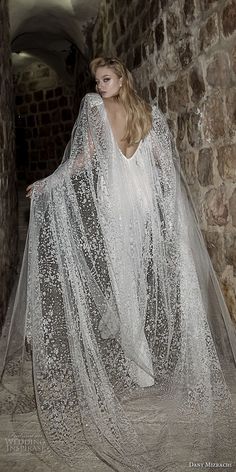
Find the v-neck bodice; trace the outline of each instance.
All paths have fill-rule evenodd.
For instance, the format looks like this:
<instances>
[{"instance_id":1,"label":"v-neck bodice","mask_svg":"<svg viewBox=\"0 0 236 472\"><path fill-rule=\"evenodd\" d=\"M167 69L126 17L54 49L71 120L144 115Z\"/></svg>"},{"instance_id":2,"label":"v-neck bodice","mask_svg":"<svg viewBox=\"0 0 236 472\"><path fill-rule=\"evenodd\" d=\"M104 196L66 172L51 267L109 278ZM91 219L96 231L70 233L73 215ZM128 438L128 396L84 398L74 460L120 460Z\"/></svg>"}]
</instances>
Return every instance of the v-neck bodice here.
<instances>
[{"instance_id":1,"label":"v-neck bodice","mask_svg":"<svg viewBox=\"0 0 236 472\"><path fill-rule=\"evenodd\" d=\"M141 139L136 149L133 154L129 157L125 156L119 147L115 139L114 138L113 134L112 132L112 136L114 143L121 155L126 161L130 161L134 160L134 159L138 153L138 152L140 149L142 142L142 141Z\"/></svg>"}]
</instances>

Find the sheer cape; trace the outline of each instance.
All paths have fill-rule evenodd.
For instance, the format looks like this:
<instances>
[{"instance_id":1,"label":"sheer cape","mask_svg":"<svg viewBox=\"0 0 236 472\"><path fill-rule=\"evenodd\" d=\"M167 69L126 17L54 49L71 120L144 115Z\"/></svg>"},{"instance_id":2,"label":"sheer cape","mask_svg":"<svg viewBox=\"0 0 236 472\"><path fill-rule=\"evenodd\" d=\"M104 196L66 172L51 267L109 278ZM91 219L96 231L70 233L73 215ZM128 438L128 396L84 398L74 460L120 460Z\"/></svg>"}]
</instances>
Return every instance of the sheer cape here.
<instances>
[{"instance_id":1,"label":"sheer cape","mask_svg":"<svg viewBox=\"0 0 236 472\"><path fill-rule=\"evenodd\" d=\"M102 99L98 94L90 93L83 98L78 116L60 166L53 174L34 185L27 241L14 306L10 309L1 341L2 359L2 385L9 392L2 402L2 411L20 413L35 401L39 420L46 444L69 465L78 471L82 444L87 443L97 456L114 470L123 471L183 470L188 461L232 462L235 457L235 412L232 401L235 384L236 342L235 327L231 320L205 246L189 191L180 168L179 157L164 117L156 104L152 106L153 124L152 129L130 159L126 158L115 142ZM29 388L29 361L32 356L34 393ZM13 384L8 381L12 374L19 381ZM175 468L179 461L180 469Z\"/></svg>"}]
</instances>

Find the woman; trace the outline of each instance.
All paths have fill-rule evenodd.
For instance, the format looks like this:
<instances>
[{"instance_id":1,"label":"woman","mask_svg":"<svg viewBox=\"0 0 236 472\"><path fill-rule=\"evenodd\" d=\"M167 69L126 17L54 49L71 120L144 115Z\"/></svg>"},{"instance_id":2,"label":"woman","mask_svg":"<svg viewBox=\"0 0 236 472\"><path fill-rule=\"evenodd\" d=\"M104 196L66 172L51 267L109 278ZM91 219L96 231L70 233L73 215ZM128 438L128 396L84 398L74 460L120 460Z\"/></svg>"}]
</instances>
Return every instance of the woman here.
<instances>
[{"instance_id":1,"label":"woman","mask_svg":"<svg viewBox=\"0 0 236 472\"><path fill-rule=\"evenodd\" d=\"M113 470L124 471L189 470L189 463L232 462L235 455L235 414L227 374L235 381L236 340L235 331L206 250L187 188L180 170L179 159L164 118L157 105L150 106L137 95L130 71L116 58L95 58L90 65L98 93L90 93L83 98L77 120L60 166L51 176L27 187L27 196L31 197L31 213L27 245L10 328L4 364L6 374L9 361L19 368L20 387L15 408L18 412L26 396L27 377L25 340L32 350L34 387L37 410L42 430L51 449L76 470L83 470L79 466L84 445L89 445L97 456Z\"/></svg>"}]
</instances>

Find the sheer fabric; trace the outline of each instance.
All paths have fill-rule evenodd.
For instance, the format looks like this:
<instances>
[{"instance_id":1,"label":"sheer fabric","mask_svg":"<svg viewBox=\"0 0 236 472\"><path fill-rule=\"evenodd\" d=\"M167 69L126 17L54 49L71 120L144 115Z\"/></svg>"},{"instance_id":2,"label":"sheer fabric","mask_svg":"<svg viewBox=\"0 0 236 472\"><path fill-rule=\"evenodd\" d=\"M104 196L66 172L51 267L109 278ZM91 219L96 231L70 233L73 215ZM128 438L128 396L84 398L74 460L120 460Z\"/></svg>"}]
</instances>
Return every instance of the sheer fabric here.
<instances>
[{"instance_id":1,"label":"sheer fabric","mask_svg":"<svg viewBox=\"0 0 236 472\"><path fill-rule=\"evenodd\" d=\"M102 98L92 92L83 98L78 116L61 164L53 174L34 185L27 242L15 302L2 336L2 386L9 372L20 380L2 405L3 411L23 412L26 404L35 402L43 434L49 447L68 464L78 471L82 441L88 444L101 460L117 471L185 470L175 468L179 462L200 461L222 462L235 460L235 411L232 400L235 384L236 339L235 327L230 318L204 243L189 192L180 168L178 155L163 115L156 104L152 106L153 127L131 158L124 156L114 139ZM30 391L27 369L30 351L32 355L34 394ZM145 418L139 410L141 403L149 407ZM179 456L175 450L178 443Z\"/></svg>"}]
</instances>

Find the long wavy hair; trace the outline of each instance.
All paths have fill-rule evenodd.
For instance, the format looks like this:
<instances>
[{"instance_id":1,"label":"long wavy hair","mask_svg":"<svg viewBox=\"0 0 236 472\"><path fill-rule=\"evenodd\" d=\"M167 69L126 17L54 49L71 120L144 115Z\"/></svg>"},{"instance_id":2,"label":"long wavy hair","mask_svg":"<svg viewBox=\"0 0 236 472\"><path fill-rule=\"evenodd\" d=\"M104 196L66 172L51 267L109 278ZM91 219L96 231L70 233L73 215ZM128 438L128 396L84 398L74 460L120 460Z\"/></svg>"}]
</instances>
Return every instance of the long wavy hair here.
<instances>
[{"instance_id":1,"label":"long wavy hair","mask_svg":"<svg viewBox=\"0 0 236 472\"><path fill-rule=\"evenodd\" d=\"M116 57L97 57L91 61L89 65L92 76L95 77L95 74L98 67L107 67L112 69L119 78L122 78L122 86L119 91L116 99L122 103L126 112L126 132L122 139L122 140L127 142L128 145L132 145L137 143L147 135L152 126L152 122L151 105L139 96L135 89L134 81L131 73L121 61Z\"/></svg>"}]
</instances>

